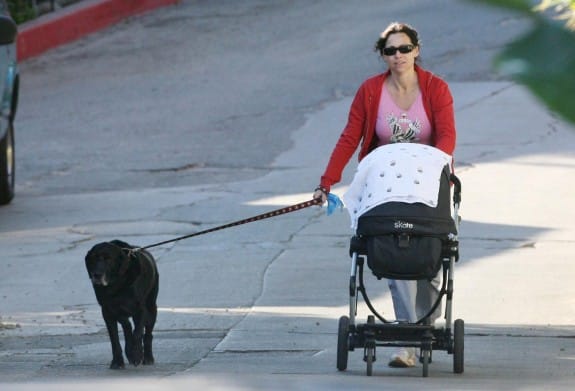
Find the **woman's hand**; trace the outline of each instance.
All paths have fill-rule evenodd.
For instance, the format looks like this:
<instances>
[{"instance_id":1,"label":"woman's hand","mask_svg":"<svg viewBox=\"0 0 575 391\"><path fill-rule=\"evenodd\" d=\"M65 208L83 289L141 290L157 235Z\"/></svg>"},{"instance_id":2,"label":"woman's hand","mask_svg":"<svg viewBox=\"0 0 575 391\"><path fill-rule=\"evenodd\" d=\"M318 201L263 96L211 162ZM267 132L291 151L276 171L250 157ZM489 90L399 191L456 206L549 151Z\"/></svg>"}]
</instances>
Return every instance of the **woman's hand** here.
<instances>
[{"instance_id":1,"label":"woman's hand","mask_svg":"<svg viewBox=\"0 0 575 391\"><path fill-rule=\"evenodd\" d=\"M325 203L327 201L327 197L328 193L326 189L320 186L316 188L313 194L313 199L321 199L321 204Z\"/></svg>"}]
</instances>

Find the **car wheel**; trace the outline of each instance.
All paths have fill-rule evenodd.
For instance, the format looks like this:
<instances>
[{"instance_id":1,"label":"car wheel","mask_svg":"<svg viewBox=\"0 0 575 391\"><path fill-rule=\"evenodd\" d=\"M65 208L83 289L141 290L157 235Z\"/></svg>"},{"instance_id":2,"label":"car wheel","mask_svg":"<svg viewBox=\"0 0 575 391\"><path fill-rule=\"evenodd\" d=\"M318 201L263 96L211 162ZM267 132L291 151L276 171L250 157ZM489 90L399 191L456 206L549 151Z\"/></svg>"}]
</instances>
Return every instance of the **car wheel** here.
<instances>
[{"instance_id":1,"label":"car wheel","mask_svg":"<svg viewBox=\"0 0 575 391\"><path fill-rule=\"evenodd\" d=\"M15 165L14 132L12 123L9 123L7 131L4 137L0 141L0 205L8 204L14 196L15 172Z\"/></svg>"}]
</instances>

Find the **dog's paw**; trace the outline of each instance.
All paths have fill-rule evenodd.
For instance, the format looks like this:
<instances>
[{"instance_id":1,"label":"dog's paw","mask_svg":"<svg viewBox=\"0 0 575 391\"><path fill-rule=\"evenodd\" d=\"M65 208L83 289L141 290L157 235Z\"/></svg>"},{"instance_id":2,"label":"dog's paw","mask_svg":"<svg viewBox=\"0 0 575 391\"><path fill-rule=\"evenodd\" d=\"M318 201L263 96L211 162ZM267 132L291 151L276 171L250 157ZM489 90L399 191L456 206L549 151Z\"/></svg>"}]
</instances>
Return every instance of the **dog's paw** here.
<instances>
[{"instance_id":1,"label":"dog's paw","mask_svg":"<svg viewBox=\"0 0 575 391\"><path fill-rule=\"evenodd\" d=\"M127 359L130 364L134 364L133 350L133 346L131 345L126 345L124 350Z\"/></svg>"},{"instance_id":2,"label":"dog's paw","mask_svg":"<svg viewBox=\"0 0 575 391\"><path fill-rule=\"evenodd\" d=\"M129 358L130 356L129 361L132 365L137 366L141 364L142 364L144 357L142 344L134 343L130 351Z\"/></svg>"},{"instance_id":3,"label":"dog's paw","mask_svg":"<svg viewBox=\"0 0 575 391\"><path fill-rule=\"evenodd\" d=\"M112 369L124 369L125 367L125 365L123 359L119 358L121 359L114 359L112 360L109 368Z\"/></svg>"},{"instance_id":4,"label":"dog's paw","mask_svg":"<svg viewBox=\"0 0 575 391\"><path fill-rule=\"evenodd\" d=\"M143 365L153 365L155 362L153 355L149 354L146 354L144 357L143 361Z\"/></svg>"}]
</instances>

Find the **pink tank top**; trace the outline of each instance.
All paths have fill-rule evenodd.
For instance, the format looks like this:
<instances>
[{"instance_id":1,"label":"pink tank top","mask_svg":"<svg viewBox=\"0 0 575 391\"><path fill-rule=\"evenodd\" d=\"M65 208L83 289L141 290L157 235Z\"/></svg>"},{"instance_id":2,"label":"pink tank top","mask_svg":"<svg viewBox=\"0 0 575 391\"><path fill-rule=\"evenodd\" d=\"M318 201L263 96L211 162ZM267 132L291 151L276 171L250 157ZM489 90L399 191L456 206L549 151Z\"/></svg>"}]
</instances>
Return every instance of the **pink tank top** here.
<instances>
[{"instance_id":1,"label":"pink tank top","mask_svg":"<svg viewBox=\"0 0 575 391\"><path fill-rule=\"evenodd\" d=\"M431 138L432 128L423 105L421 91L414 102L408 110L403 110L395 103L384 85L382 89L381 97L376 124L376 131L379 141L379 145L401 142L411 142L431 145Z\"/></svg>"}]
</instances>

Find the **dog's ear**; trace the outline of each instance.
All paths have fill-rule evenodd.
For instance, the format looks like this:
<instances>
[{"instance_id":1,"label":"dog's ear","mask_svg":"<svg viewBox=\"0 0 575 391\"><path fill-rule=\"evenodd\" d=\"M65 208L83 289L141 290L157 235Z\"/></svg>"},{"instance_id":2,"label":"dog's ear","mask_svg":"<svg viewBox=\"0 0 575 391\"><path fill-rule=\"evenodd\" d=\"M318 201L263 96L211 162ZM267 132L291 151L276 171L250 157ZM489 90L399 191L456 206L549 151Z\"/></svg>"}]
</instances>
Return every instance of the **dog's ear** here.
<instances>
[{"instance_id":1,"label":"dog's ear","mask_svg":"<svg viewBox=\"0 0 575 391\"><path fill-rule=\"evenodd\" d=\"M93 249L91 249L86 253L85 260L86 265L88 265L88 264L90 261L93 255Z\"/></svg>"}]
</instances>

